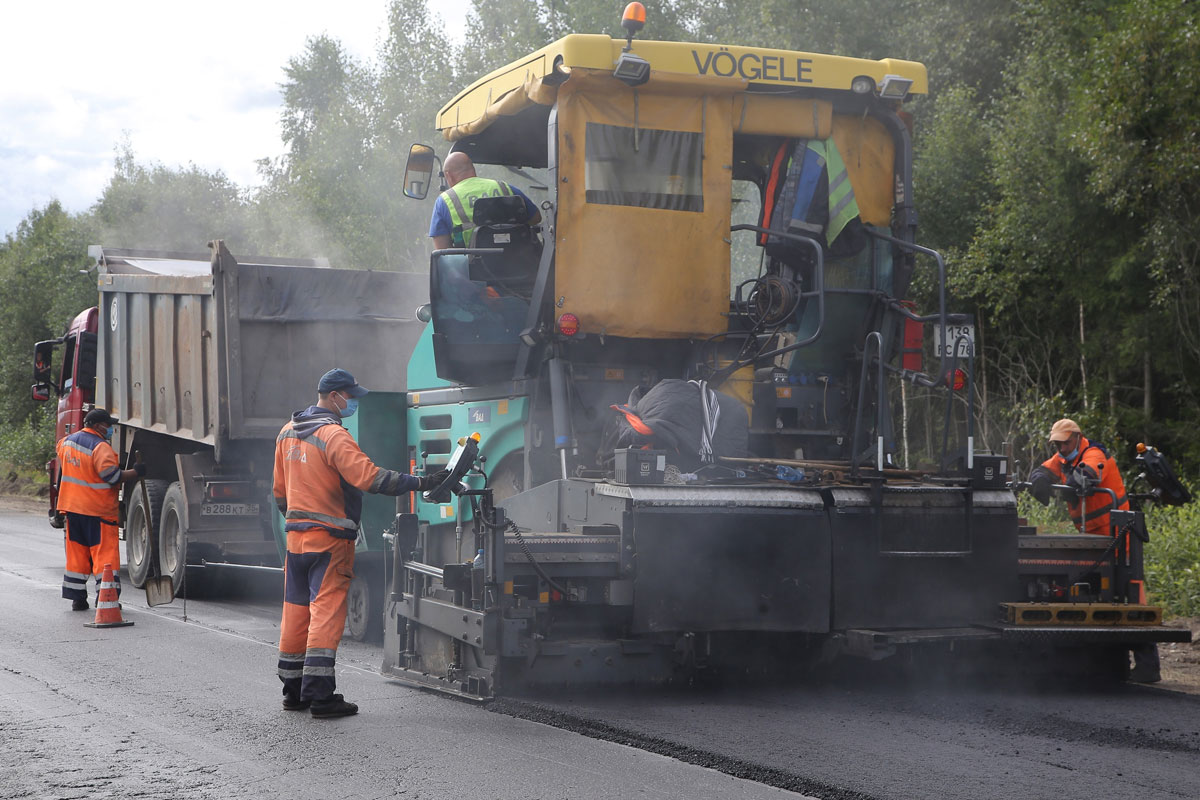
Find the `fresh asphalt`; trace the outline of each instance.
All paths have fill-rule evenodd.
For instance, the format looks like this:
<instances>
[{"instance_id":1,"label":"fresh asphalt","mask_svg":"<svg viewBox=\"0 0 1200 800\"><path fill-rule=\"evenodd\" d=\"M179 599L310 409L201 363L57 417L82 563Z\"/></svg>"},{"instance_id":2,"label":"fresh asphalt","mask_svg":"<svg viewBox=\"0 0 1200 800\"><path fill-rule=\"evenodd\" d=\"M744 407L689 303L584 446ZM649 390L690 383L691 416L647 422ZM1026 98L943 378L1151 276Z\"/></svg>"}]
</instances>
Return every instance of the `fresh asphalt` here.
<instances>
[{"instance_id":1,"label":"fresh asphalt","mask_svg":"<svg viewBox=\"0 0 1200 800\"><path fill-rule=\"evenodd\" d=\"M95 612L73 612L61 597L62 533L48 527L41 514L0 511L0 537L6 553L0 576L0 798L214 798L313 798L515 798L770 798L797 795L626 745L603 741L403 687L379 676L379 649L347 645L338 666L338 689L362 707L357 717L315 721L307 713L282 711L279 681L274 674L278 609L258 598L244 604L189 601L187 622L183 620L182 601L150 609L138 590L124 590L122 615L135 626L110 629L85 628Z\"/></svg>"},{"instance_id":2,"label":"fresh asphalt","mask_svg":"<svg viewBox=\"0 0 1200 800\"><path fill-rule=\"evenodd\" d=\"M0 537L7 555L0 569L0 739L0 797L268 798L744 798L796 796L827 798L1200 798L1200 699L1141 687L1043 689L918 682L832 675L749 687L687 688L511 698L480 707L410 689L378 675L379 648L346 641L339 652L338 688L363 708L358 716L325 722L279 708L279 683L273 672L278 620L277 585L228 599L196 601L149 609L141 592L126 587L123 614L133 627L105 630L84 628L92 613L73 613L61 597L62 537L39 512L0 511Z\"/></svg>"}]
</instances>

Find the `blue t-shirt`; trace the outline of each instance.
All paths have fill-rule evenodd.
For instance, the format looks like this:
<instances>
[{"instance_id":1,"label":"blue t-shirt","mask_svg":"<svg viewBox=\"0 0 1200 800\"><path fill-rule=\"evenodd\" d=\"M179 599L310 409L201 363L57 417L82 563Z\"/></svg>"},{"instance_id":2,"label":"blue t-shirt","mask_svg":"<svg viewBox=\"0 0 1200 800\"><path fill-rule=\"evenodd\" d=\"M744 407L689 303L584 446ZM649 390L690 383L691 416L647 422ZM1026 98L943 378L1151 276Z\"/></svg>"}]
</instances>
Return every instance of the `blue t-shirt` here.
<instances>
[{"instance_id":1,"label":"blue t-shirt","mask_svg":"<svg viewBox=\"0 0 1200 800\"><path fill-rule=\"evenodd\" d=\"M452 234L453 226L447 204L443 196L439 195L436 199L430 225L429 237L444 235L448 236ZM512 192L523 199L527 214L527 219L531 219L538 213L535 205L532 200L516 187L510 185Z\"/></svg>"}]
</instances>

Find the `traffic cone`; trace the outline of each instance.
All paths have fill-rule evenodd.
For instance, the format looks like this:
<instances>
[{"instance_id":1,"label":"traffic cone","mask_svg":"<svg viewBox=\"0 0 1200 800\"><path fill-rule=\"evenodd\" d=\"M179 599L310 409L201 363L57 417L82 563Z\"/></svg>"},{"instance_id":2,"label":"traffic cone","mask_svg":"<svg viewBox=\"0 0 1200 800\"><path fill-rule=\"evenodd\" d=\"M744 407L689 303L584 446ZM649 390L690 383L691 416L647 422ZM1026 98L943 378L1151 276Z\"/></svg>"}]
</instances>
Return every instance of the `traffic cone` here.
<instances>
[{"instance_id":1,"label":"traffic cone","mask_svg":"<svg viewBox=\"0 0 1200 800\"><path fill-rule=\"evenodd\" d=\"M97 598L95 619L93 623L85 623L85 627L102 628L133 626L133 621L123 621L112 567L107 563L104 568Z\"/></svg>"}]
</instances>

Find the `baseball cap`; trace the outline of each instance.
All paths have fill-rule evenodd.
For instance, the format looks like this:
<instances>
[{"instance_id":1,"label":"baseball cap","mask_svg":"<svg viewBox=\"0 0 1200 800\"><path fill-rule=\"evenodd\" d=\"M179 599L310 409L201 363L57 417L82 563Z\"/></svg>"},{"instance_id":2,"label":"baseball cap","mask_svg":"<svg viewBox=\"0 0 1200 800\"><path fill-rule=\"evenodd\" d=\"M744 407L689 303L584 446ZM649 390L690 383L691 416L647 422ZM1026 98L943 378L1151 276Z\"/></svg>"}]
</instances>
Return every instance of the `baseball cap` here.
<instances>
[{"instance_id":1,"label":"baseball cap","mask_svg":"<svg viewBox=\"0 0 1200 800\"><path fill-rule=\"evenodd\" d=\"M106 427L117 423L117 418L113 417L106 409L100 408L94 408L84 416L84 427Z\"/></svg>"},{"instance_id":2,"label":"baseball cap","mask_svg":"<svg viewBox=\"0 0 1200 800\"><path fill-rule=\"evenodd\" d=\"M1050 442L1057 442L1066 441L1073 434L1081 433L1081 429L1075 421L1065 418L1055 422L1048 437Z\"/></svg>"},{"instance_id":3,"label":"baseball cap","mask_svg":"<svg viewBox=\"0 0 1200 800\"><path fill-rule=\"evenodd\" d=\"M354 398L358 398L368 394L368 390L358 384L353 376L346 370L339 368L335 368L322 375L318 385L318 392L323 393L338 391L344 392Z\"/></svg>"}]
</instances>

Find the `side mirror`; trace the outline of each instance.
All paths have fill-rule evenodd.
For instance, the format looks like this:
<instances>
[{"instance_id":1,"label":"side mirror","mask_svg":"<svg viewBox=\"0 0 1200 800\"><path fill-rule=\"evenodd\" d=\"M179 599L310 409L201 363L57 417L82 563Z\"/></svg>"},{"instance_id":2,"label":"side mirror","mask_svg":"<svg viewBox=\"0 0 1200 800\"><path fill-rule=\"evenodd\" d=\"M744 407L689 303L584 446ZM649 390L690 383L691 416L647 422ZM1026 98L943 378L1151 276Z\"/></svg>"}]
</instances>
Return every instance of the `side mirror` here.
<instances>
[{"instance_id":1,"label":"side mirror","mask_svg":"<svg viewBox=\"0 0 1200 800\"><path fill-rule=\"evenodd\" d=\"M405 196L414 199L423 199L427 196L433 177L436 158L433 148L422 144L413 144L410 149L406 165L403 181L403 192Z\"/></svg>"},{"instance_id":2,"label":"side mirror","mask_svg":"<svg viewBox=\"0 0 1200 800\"><path fill-rule=\"evenodd\" d=\"M48 384L42 383L32 385L32 400L36 402L44 402L50 399L50 388Z\"/></svg>"}]
</instances>

